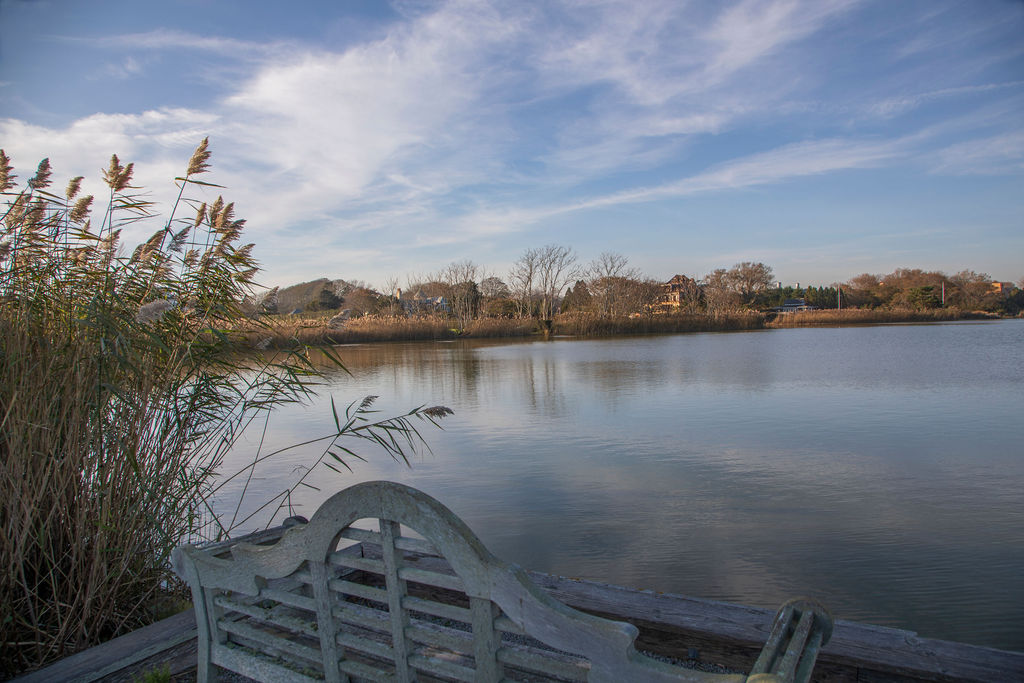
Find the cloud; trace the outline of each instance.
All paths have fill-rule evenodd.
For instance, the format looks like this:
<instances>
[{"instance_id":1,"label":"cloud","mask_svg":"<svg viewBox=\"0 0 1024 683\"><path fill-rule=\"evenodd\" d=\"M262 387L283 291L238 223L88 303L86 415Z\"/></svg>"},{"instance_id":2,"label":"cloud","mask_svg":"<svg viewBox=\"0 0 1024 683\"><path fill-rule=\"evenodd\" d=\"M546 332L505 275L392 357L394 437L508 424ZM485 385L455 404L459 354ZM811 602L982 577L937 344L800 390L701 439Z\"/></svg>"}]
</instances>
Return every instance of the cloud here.
<instances>
[{"instance_id":1,"label":"cloud","mask_svg":"<svg viewBox=\"0 0 1024 683\"><path fill-rule=\"evenodd\" d=\"M707 35L715 50L705 69L704 77L711 82L717 82L776 53L781 49L814 33L829 21L854 7L858 2L847 0L838 0L804 3L793 0L745 0L724 11Z\"/></svg>"},{"instance_id":2,"label":"cloud","mask_svg":"<svg viewBox=\"0 0 1024 683\"><path fill-rule=\"evenodd\" d=\"M873 114L887 118L901 115L929 102L937 100L977 94L1007 89L1024 87L1024 81L1019 81L992 83L955 87L916 93L883 99L868 106L868 111Z\"/></svg>"},{"instance_id":3,"label":"cloud","mask_svg":"<svg viewBox=\"0 0 1024 683\"><path fill-rule=\"evenodd\" d=\"M464 216L456 223L454 230L434 232L429 238L432 244L452 243L467 235L478 237L522 230L529 226L560 215L624 205L658 201L784 182L799 178L853 169L871 168L906 154L905 140L864 141L837 139L788 144L765 152L734 159L714 166L705 171L659 185L635 188L558 204L529 208L511 208L487 209Z\"/></svg>"},{"instance_id":4,"label":"cloud","mask_svg":"<svg viewBox=\"0 0 1024 683\"><path fill-rule=\"evenodd\" d=\"M143 68L140 61L132 57L128 57L120 63L116 64L107 64L104 70L104 75L119 80L126 80L137 77L142 74Z\"/></svg>"},{"instance_id":5,"label":"cloud","mask_svg":"<svg viewBox=\"0 0 1024 683\"><path fill-rule=\"evenodd\" d=\"M216 69L216 86L203 104L130 113L101 113L49 128L10 119L0 120L0 138L17 162L33 164L48 154L59 171L95 178L111 152L138 163L139 181L152 188L168 187L202 136L211 135L215 182L225 184L264 254L298 254L289 244L316 244L317 264L337 262L358 268L374 251L365 245L388 243L387 254L444 254L501 242L504 235L560 223L554 219L613 207L739 190L923 157L936 173L1020 172L1020 142L1008 113L1023 82L995 73L951 87L941 78L919 79L920 70L900 71L873 52L865 80L844 79L840 98L831 67L851 55L833 46L834 31L866 36L858 1L741 0L727 5L665 1L515 4L464 1L398 7L402 17L337 45L286 40L262 43L226 35L202 35L167 29L75 40L118 52L112 74L131 78L149 63L196 54L197 70ZM957 99L962 122L940 115L921 121L898 117L932 102ZM871 35L890 50L905 37ZM172 189L153 189L162 202ZM990 106L987 122L977 116ZM936 139L947 146L934 153Z\"/></svg>"},{"instance_id":6,"label":"cloud","mask_svg":"<svg viewBox=\"0 0 1024 683\"><path fill-rule=\"evenodd\" d=\"M92 38L60 37L64 41L85 42L98 47L122 50L128 48L151 50L196 50L213 53L234 59L245 58L265 58L283 51L293 51L298 47L296 43L285 41L259 42L219 36L209 36L168 29L157 29L152 31L127 34L122 34Z\"/></svg>"},{"instance_id":7,"label":"cloud","mask_svg":"<svg viewBox=\"0 0 1024 683\"><path fill-rule=\"evenodd\" d=\"M936 152L934 156L936 160L931 172L954 175L988 175L1021 173L1024 169L1024 131L1016 131L984 138L974 139L950 145Z\"/></svg>"}]
</instances>

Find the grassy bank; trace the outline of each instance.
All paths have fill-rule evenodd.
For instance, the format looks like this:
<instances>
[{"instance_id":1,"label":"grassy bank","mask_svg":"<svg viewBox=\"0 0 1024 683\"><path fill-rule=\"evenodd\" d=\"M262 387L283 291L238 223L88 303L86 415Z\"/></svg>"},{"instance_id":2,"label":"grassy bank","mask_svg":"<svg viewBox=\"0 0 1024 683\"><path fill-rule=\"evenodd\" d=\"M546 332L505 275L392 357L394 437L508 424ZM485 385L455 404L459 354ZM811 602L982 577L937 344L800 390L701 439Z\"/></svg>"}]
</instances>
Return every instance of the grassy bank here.
<instances>
[{"instance_id":1,"label":"grassy bank","mask_svg":"<svg viewBox=\"0 0 1024 683\"><path fill-rule=\"evenodd\" d=\"M767 323L768 327L777 328L844 325L922 322L938 322L974 319L999 319L998 315L982 312L963 311L953 308L923 310L897 309L834 309L803 311L779 314Z\"/></svg>"},{"instance_id":2,"label":"grassy bank","mask_svg":"<svg viewBox=\"0 0 1024 683\"><path fill-rule=\"evenodd\" d=\"M249 344L257 348L290 348L296 345L320 345L354 343L453 339L457 337L485 338L530 336L538 331L536 320L529 319L510 319L484 318L475 320L465 329L455 329L456 322L450 318L439 316L402 317L398 316L367 316L346 321L342 324L330 325L330 316L297 318L288 316L267 319L263 325L250 325L244 334Z\"/></svg>"},{"instance_id":3,"label":"grassy bank","mask_svg":"<svg viewBox=\"0 0 1024 683\"><path fill-rule=\"evenodd\" d=\"M318 345L396 341L436 340L460 338L513 338L544 334L544 329L539 320L531 318L482 318L474 320L464 329L458 329L454 320L441 316L400 317L396 316L365 316L331 326L329 315L317 317L282 316L265 320L261 325L250 324L243 332L248 344L255 348L291 348L297 345ZM591 336L745 330L764 328L765 317L759 313L746 313L713 315L697 314L610 317L584 314L559 315L553 320L549 332L556 335Z\"/></svg>"},{"instance_id":4,"label":"grassy bank","mask_svg":"<svg viewBox=\"0 0 1024 683\"><path fill-rule=\"evenodd\" d=\"M548 331L552 335L590 337L671 333L734 331L774 328L920 322L938 322L975 319L995 319L1000 317L989 313L946 308L930 310L888 309L870 309L818 310L774 315L755 312L719 314L669 314L626 316L604 316L582 313L573 313L555 316ZM281 316L267 319L260 325L252 324L243 331L247 344L255 348L293 348L298 345L310 346L391 341L444 340L459 338L516 338L545 334L542 322L532 318L482 318L475 320L465 329L456 329L454 319L443 316L366 316L330 326L331 315L318 316Z\"/></svg>"},{"instance_id":5,"label":"grassy bank","mask_svg":"<svg viewBox=\"0 0 1024 683\"><path fill-rule=\"evenodd\" d=\"M601 336L639 334L751 330L764 328L765 315L755 312L729 314L667 314L636 316L618 316L614 317L583 314L569 314L557 317L553 322L552 330L556 335Z\"/></svg>"}]
</instances>

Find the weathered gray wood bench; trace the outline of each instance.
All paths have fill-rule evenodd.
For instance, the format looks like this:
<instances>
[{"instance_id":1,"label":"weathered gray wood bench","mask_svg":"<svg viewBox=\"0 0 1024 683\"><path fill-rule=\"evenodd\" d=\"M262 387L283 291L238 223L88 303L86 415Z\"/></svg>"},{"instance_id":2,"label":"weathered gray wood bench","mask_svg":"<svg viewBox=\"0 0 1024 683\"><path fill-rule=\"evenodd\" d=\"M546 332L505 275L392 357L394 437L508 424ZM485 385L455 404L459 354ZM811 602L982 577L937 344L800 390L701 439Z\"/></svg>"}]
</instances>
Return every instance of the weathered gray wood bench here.
<instances>
[{"instance_id":1,"label":"weathered gray wood bench","mask_svg":"<svg viewBox=\"0 0 1024 683\"><path fill-rule=\"evenodd\" d=\"M348 488L326 501L308 523L297 523L272 544L230 543L179 547L174 554L175 571L189 583L194 599L199 636L198 680L216 679L216 665L262 681L500 681L698 681L726 683L809 680L819 649L831 636L832 620L826 610L811 600L793 600L782 606L750 676L703 673L653 659L635 651L636 627L579 612L560 603L535 586L522 570L493 557L462 521L433 498L408 486L387 482L372 482ZM362 519L376 522L375 531L353 525ZM419 536L402 535L403 526Z\"/></svg>"}]
</instances>

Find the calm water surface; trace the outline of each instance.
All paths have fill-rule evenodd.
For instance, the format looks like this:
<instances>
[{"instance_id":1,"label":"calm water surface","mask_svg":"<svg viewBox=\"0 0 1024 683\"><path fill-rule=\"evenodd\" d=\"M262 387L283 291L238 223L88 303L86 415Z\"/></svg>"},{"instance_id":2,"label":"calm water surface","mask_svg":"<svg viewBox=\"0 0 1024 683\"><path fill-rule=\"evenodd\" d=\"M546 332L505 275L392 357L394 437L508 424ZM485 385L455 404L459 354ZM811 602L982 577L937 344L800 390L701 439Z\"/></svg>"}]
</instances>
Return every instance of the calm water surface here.
<instances>
[{"instance_id":1,"label":"calm water surface","mask_svg":"<svg viewBox=\"0 0 1024 683\"><path fill-rule=\"evenodd\" d=\"M338 373L316 405L283 409L272 418L263 450L331 432L330 394L342 405L366 394L381 394L380 408L396 411L423 404L444 404L456 410L442 431L426 431L433 453L415 457L411 469L361 448L369 462L352 461L353 475L315 472L310 480L323 490L302 493L307 515L330 493L356 482L381 478L406 482L439 498L470 525L494 554L530 569L772 608L796 593L817 596L841 617L910 629L927 636L1024 651L1024 321L784 330L588 340L383 344L339 347L353 376ZM250 486L249 501L277 493L313 455L307 450L273 460ZM256 446L249 442L235 452L234 463L244 463Z\"/></svg>"}]
</instances>

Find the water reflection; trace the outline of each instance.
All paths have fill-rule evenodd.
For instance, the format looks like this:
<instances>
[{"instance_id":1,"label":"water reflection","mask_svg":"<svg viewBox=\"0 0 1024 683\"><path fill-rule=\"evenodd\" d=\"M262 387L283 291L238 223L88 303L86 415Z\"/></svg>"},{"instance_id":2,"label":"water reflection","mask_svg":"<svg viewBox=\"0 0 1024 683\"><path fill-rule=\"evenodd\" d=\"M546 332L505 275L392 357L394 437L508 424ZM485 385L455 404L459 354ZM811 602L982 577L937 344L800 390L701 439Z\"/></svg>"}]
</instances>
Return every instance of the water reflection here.
<instances>
[{"instance_id":1,"label":"water reflection","mask_svg":"<svg viewBox=\"0 0 1024 683\"><path fill-rule=\"evenodd\" d=\"M434 452L417 460L412 469L371 455L343 479L326 470L313 478L324 492L306 492L303 502L311 509L342 485L378 478L401 480L436 496L464 518L498 556L538 570L771 607L794 593L819 595L841 616L918 630L921 634L1008 648L1024 649L1024 586L1018 569L1024 565L1024 432L1018 419L1024 379L1020 355L1024 323L1005 323L794 330L582 341L383 344L340 349L352 376L337 374L330 387L340 401L380 393L384 411L440 402L457 410L442 432L428 435ZM281 410L272 423L267 442L283 445L331 430L327 395L317 405ZM274 463L259 484L271 492L308 453Z\"/></svg>"}]
</instances>

